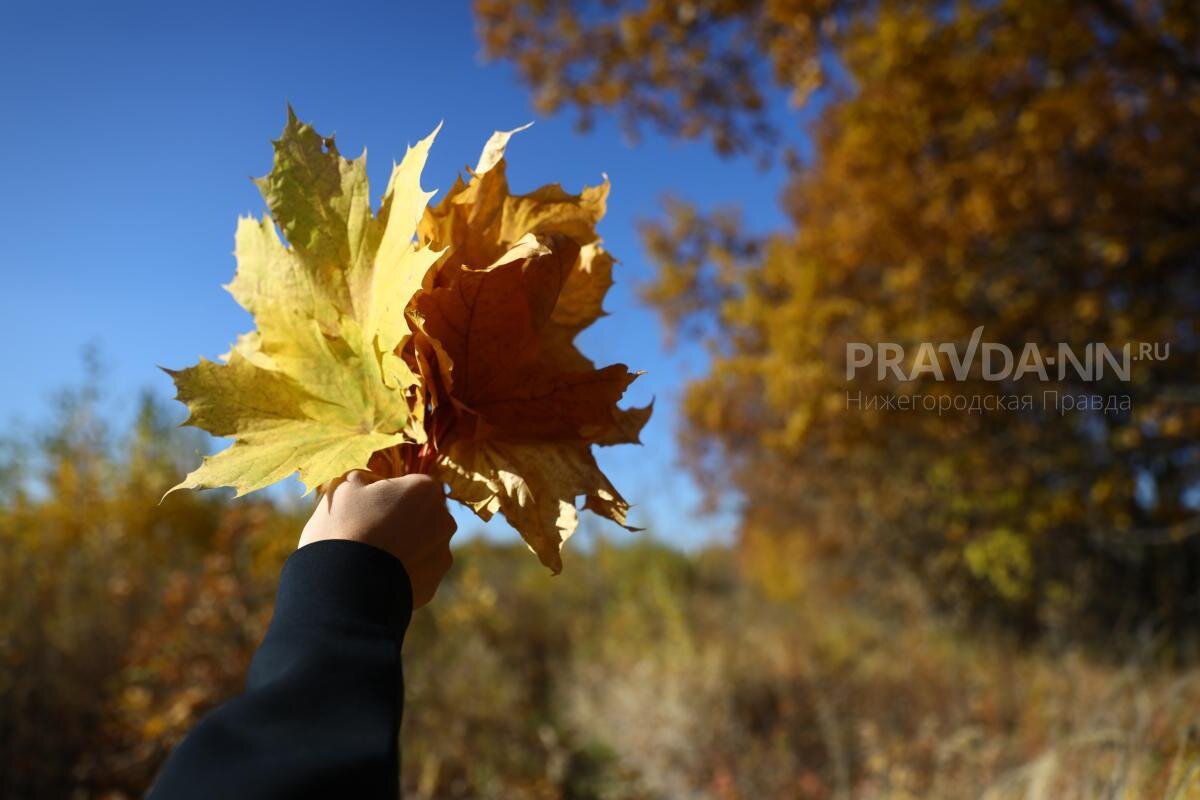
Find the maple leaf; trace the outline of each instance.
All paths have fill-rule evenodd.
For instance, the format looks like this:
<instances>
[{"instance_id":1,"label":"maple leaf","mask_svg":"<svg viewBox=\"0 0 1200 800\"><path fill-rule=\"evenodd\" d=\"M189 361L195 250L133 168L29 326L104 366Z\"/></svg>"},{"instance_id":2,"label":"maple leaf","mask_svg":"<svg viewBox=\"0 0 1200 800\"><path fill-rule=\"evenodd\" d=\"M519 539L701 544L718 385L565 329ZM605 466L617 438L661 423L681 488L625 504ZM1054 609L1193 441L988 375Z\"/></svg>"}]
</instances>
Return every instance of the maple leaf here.
<instances>
[{"instance_id":1,"label":"maple leaf","mask_svg":"<svg viewBox=\"0 0 1200 800\"><path fill-rule=\"evenodd\" d=\"M378 216L370 210L365 155L351 161L340 156L332 137L322 137L289 110L287 125L275 146L274 169L257 182L271 213L261 220L241 219L236 234L237 274L226 289L255 318L256 330L239 338L222 365L209 362L171 373L181 399L191 410L187 423L236 440L229 448L207 459L175 488L233 486L241 495L297 472L309 490L366 464L373 453L399 444L424 442L424 400L416 373L399 354L410 334L402 312L440 253L414 243L415 228L431 194L420 190L419 178L436 131L407 152L393 172ZM275 233L277 224L288 244Z\"/></svg>"},{"instance_id":2,"label":"maple leaf","mask_svg":"<svg viewBox=\"0 0 1200 800\"><path fill-rule=\"evenodd\" d=\"M578 525L577 498L584 497L586 508L633 531L640 530L626 523L629 505L599 469L586 443L565 441L528 441L493 439L454 442L439 460L437 475L450 486L451 496L468 506L485 521L498 512L518 531L543 564L556 573L562 570L561 547Z\"/></svg>"},{"instance_id":3,"label":"maple leaf","mask_svg":"<svg viewBox=\"0 0 1200 800\"><path fill-rule=\"evenodd\" d=\"M506 178L505 149L511 136L529 125L510 131L496 131L484 147L478 166L467 183L460 178L437 205L427 207L418 229L421 239L445 252L431 276L434 286L452 286L463 266L493 264L506 257L522 238L532 233L546 246L550 239L578 244L578 256L573 259L560 252L558 256L562 278L553 300L548 320L538 320L538 342L543 360L565 370L584 371L595 368L592 361L582 354L573 342L579 333L605 314L602 301L612 284L613 257L603 248L595 227L606 211L609 184L607 177L599 186L585 187L579 195L571 195L556 184L544 186L527 195L511 195ZM614 408L606 423L591 429L589 439L598 444L639 443L638 434L652 413L651 406L625 410Z\"/></svg>"},{"instance_id":4,"label":"maple leaf","mask_svg":"<svg viewBox=\"0 0 1200 800\"><path fill-rule=\"evenodd\" d=\"M434 418L453 422L433 425L439 435L436 474L450 486L450 494L486 519L499 510L544 563L557 573L561 568L560 547L577 526L576 501L582 496L585 507L624 526L629 506L595 464L589 445L636 442L651 408L619 409L616 404L636 375L621 364L598 369L576 348L574 337L603 314L602 301L612 282L612 258L603 249L594 229L605 210L608 182L573 196L554 184L525 195L510 194L505 175L504 149L513 131L494 134L469 182L459 180L439 205L427 209L419 229L425 241L446 251L427 284L416 296L409 310L417 335L418 361L428 387L434 387Z\"/></svg>"},{"instance_id":5,"label":"maple leaf","mask_svg":"<svg viewBox=\"0 0 1200 800\"><path fill-rule=\"evenodd\" d=\"M474 436L505 435L526 438L552 438L578 436L582 429L611 423L613 408L635 376L620 364L602 369L565 370L544 354L539 334L549 319L570 263L578 257L579 248L568 240L555 241L556 251L531 234L494 263L481 270L460 269L451 285L418 292L412 307L420 332L440 343L439 367L441 381L457 408L461 426L472 426Z\"/></svg>"}]
</instances>

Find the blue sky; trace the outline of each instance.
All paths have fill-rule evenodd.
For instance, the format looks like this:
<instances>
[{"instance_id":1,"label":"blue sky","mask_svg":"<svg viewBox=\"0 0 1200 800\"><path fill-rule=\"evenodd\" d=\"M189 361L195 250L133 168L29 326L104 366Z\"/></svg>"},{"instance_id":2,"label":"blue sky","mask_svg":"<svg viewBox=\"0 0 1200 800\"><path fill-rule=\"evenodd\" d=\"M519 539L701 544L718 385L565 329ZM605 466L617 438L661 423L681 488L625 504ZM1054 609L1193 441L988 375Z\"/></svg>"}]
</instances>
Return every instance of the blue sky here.
<instances>
[{"instance_id":1,"label":"blue sky","mask_svg":"<svg viewBox=\"0 0 1200 800\"><path fill-rule=\"evenodd\" d=\"M636 286L652 275L636 234L636 220L654 216L666 192L686 197L704 207L739 203L756 229L778 225L779 174L758 172L748 160L721 161L704 144L678 145L648 133L638 144L628 142L608 119L586 136L575 131L569 114L539 119L508 64L483 62L466 1L422 3L8 3L0 33L0 110L5 124L0 162L0 263L5 289L0 303L0 340L5 342L6 391L0 394L0 420L9 425L36 422L53 392L80 380L81 347L94 343L103 353L110 406L122 411L144 387L171 396L170 382L155 366L181 367L222 352L252 322L220 287L233 276L233 235L237 215L263 212L262 200L248 178L270 169L270 140L282 127L287 102L322 132L335 132L342 152L356 156L365 146L376 200L403 149L444 121L422 182L429 188L448 188L458 170L473 163L490 132L538 120L510 144L510 181L517 192L555 181L574 191L608 173L613 183L609 214L599 231L620 262L606 317L582 337L583 350L602 362L622 361L647 372L628 397L637 404L657 396L657 410L640 447L606 448L600 461L657 535L684 546L727 534L729 518L695 516L696 488L676 463L675 406L682 385L704 367L703 353L687 341L666 352L658 320L636 299ZM495 522L488 533L509 535Z\"/></svg>"}]
</instances>

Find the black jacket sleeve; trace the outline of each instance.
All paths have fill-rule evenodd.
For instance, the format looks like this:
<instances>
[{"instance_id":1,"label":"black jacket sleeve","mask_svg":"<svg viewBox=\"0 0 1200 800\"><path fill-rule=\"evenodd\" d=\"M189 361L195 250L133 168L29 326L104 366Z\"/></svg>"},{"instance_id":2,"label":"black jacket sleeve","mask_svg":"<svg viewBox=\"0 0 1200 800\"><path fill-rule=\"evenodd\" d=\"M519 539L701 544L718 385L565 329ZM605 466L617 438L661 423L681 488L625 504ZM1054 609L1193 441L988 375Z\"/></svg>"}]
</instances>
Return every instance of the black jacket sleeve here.
<instances>
[{"instance_id":1,"label":"black jacket sleeve","mask_svg":"<svg viewBox=\"0 0 1200 800\"><path fill-rule=\"evenodd\" d=\"M411 583L400 562L386 552L362 543L329 539L297 549L283 567L273 620L250 666L245 692L207 715L171 754L148 796L152 800L271 798L397 798L399 773L397 736L404 698L399 650L412 613Z\"/></svg>"}]
</instances>

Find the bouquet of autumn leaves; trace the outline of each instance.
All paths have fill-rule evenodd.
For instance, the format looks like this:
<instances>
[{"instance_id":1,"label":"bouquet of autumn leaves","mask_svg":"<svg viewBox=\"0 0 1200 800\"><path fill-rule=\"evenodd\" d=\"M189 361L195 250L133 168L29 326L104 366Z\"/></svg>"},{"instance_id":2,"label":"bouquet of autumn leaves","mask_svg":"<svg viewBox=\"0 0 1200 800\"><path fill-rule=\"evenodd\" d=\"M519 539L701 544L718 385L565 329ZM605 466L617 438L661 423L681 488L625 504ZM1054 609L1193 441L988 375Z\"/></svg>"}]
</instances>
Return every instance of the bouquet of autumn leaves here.
<instances>
[{"instance_id":1,"label":"bouquet of autumn leaves","mask_svg":"<svg viewBox=\"0 0 1200 800\"><path fill-rule=\"evenodd\" d=\"M240 337L220 363L206 361L170 374L190 414L187 423L235 441L187 476L175 489L232 486L239 496L298 473L308 490L324 488L350 470L366 468L388 477L423 471L448 484L449 494L485 520L500 512L553 572L561 570L560 546L577 526L577 503L625 527L629 506L597 466L590 447L635 442L652 408L619 409L617 403L636 376L622 364L598 368L574 344L576 335L603 314L602 301L612 282L613 259L601 246L594 227L605 212L608 182L572 196L556 184L514 196L507 185L504 152L512 131L494 133L466 183L460 176L446 196L433 207L419 180L436 132L412 147L394 168L378 212L371 211L365 157L347 161L332 140L299 121L290 110L270 174L256 181L271 213L262 219L241 218L236 233L237 275L226 288L254 318L257 329Z\"/></svg>"}]
</instances>

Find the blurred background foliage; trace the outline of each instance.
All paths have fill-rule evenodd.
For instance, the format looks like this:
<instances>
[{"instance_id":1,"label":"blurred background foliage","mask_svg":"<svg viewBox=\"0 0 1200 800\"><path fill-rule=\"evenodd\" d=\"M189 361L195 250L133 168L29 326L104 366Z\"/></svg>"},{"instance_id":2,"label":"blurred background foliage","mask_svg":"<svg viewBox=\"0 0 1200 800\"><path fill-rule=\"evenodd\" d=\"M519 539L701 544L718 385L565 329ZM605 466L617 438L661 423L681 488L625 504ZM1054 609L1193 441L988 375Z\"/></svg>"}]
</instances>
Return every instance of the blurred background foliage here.
<instances>
[{"instance_id":1,"label":"blurred background foliage","mask_svg":"<svg viewBox=\"0 0 1200 800\"><path fill-rule=\"evenodd\" d=\"M970 632L947 625L917 581L832 570L797 536L787 551L715 545L684 554L655 541L652 531L618 541L583 533L565 574L554 579L520 546L474 538L458 546L454 569L431 606L415 615L405 643L407 705L402 732L405 798L717 798L1196 797L1200 784L1200 672L1161 656L1155 642L1112 636L1106 652L1063 642L1024 644L1005 632ZM165 422L171 414L148 396L131 421L105 421L96 414L98 391L89 386L60 397L51 429L5 436L0 535L0 796L15 798L131 798L140 796L173 746L207 710L241 690L245 669L270 617L278 570L293 547L307 510L215 493L162 493L179 479L201 443Z\"/></svg>"},{"instance_id":2,"label":"blurred background foliage","mask_svg":"<svg viewBox=\"0 0 1200 800\"><path fill-rule=\"evenodd\" d=\"M1180 0L997 0L993 2L476 0L485 52L513 63L544 113L618 114L633 135L646 126L787 172L787 230L749 236L732 185L728 208L700 209L677 197L643 231L658 277L644 291L671 335L708 343L710 367L684 391L686 462L717 500L736 492L743 509L734 543L679 553L647 536L610 540L589 532L563 577L550 579L522 549L475 538L464 543L435 605L415 617L407 639L404 795L415 798L1200 798L1200 459L1198 390L1200 207L1200 6ZM149 395L132 420L101 418L96 378L60 397L47 430L13 432L0 446L0 797L138 797L173 744L209 708L234 693L270 617L274 585L306 512L263 499L177 493L158 502L202 447ZM986 340L1008 344L1171 342L1169 360L1136 363L1130 383L1073 384L844 380L845 342L965 341L979 324ZM1044 389L1133 395L1129 413L1029 411L946 415L846 410L846 388L871 393L1037 394ZM801 107L804 129L789 129L780 108Z\"/></svg>"},{"instance_id":3,"label":"blurred background foliage","mask_svg":"<svg viewBox=\"0 0 1200 800\"><path fill-rule=\"evenodd\" d=\"M747 235L732 186L729 208L699 210L680 198L644 226L644 244L659 270L644 294L673 334L706 341L712 358L708 373L686 387L683 404L691 467L719 492L731 477L747 502L742 537L750 547L787 548L794 536L823 558L844 558L862 576L871 568L912 571L948 613L1037 634L1098 637L1151 624L1186 650L1200 623L1200 167L1200 4L1170 0L1000 0L996 2L873 2L866 0L650 0L637 4L575 0L476 0L487 53L513 61L545 112L574 109L585 127L596 114L617 113L633 133L647 125L679 138L707 138L720 153L754 155L789 172L781 203L791 225L763 236ZM1166 361L1135 361L1127 384L1109 374L1101 381L982 380L979 358L967 381L875 379L874 368L846 381L846 342L899 342L911 363L921 342L966 342L975 328L1018 353L1030 341L1052 356L1057 343L1105 343L1118 353L1127 342L1170 343ZM941 414L847 409L847 393L870 395L1035 396L1027 411ZM1042 409L1046 392L1132 396L1127 413ZM778 112L788 102L807 111L802 127Z\"/></svg>"}]
</instances>

